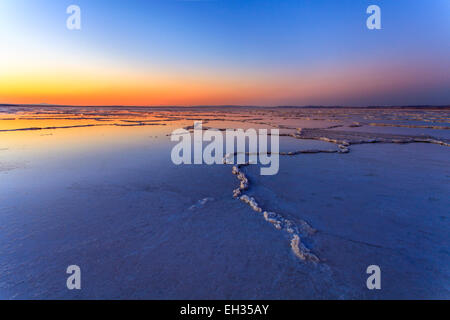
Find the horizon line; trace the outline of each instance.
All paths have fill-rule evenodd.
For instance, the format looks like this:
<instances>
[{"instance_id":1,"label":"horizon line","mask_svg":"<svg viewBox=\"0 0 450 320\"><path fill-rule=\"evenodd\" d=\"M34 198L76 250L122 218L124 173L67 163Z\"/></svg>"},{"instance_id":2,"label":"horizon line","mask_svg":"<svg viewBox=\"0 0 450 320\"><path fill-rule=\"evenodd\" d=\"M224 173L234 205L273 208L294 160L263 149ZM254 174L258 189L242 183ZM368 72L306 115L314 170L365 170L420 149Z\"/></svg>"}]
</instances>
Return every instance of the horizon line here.
<instances>
[{"instance_id":1,"label":"horizon line","mask_svg":"<svg viewBox=\"0 0 450 320\"><path fill-rule=\"evenodd\" d=\"M180 105L88 105L55 104L39 103L35 104L25 103L26 104L18 103L0 103L0 107L78 107L93 108L97 107L120 108L216 108L220 107L235 108L437 108L441 109L446 108L450 108L450 104L439 104L435 105L431 104L411 105L376 105L356 106L334 105L277 105L273 106L255 105L184 105L186 106Z\"/></svg>"}]
</instances>

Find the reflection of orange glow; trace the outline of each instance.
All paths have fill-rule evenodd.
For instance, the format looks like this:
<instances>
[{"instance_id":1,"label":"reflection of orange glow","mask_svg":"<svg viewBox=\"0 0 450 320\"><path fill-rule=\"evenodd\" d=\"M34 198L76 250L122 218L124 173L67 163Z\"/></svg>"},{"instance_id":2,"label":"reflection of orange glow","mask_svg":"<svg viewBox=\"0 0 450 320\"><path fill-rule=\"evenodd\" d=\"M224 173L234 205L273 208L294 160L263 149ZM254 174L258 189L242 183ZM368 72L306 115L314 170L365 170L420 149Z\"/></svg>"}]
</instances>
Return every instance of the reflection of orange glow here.
<instances>
[{"instance_id":1,"label":"reflection of orange glow","mask_svg":"<svg viewBox=\"0 0 450 320\"><path fill-rule=\"evenodd\" d=\"M159 136L163 138L174 129L188 124L188 122L173 121L159 122L163 118L147 115L136 117L129 113L121 114L120 109L110 114L107 111L105 116L100 116L101 121L97 121L99 115L67 114L54 114L18 113L13 115L0 113L0 148L10 150L2 154L2 160L16 160L17 150L26 150L31 160L36 156L46 158L54 152L63 153L67 155L82 153L100 149L115 150L118 145L129 146L134 143L148 144L150 148L152 143L158 143L153 139L149 139L149 136ZM127 121L135 121L160 123L165 125L137 126L128 126L118 127L113 124L135 124ZM72 128L36 130L1 131L15 129L59 127L69 127L76 126ZM90 118L92 119L79 119L80 117ZM85 125L95 125L90 127Z\"/></svg>"}]
</instances>

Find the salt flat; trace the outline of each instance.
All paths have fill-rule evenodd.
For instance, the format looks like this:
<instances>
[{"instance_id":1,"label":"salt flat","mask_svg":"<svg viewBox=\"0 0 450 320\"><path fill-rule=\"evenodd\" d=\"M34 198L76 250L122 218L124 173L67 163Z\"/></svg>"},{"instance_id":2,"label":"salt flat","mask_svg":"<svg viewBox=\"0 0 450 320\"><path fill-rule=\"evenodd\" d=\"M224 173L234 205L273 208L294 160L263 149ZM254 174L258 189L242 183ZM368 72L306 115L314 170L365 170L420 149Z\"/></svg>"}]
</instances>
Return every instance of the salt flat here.
<instances>
[{"instance_id":1,"label":"salt flat","mask_svg":"<svg viewBox=\"0 0 450 320\"><path fill-rule=\"evenodd\" d=\"M222 107L200 108L93 108L38 106L2 107L0 115L0 298L12 299L87 298L215 299L412 298L450 298L449 218L450 164L449 158L450 109L276 108ZM254 211L248 204L232 197L239 182L230 165L174 165L169 155L174 144L169 135L174 129L192 126L195 120L202 120L205 126L216 128L278 128L280 132L280 170L276 176L260 176L258 164L240 168L248 179L248 188L242 194L254 198L262 211ZM299 243L319 260L300 259L292 246L292 234L267 219L263 212L274 212L298 229ZM82 269L82 291L69 291L66 287L66 267L73 263ZM382 290L366 289L366 268L374 263L382 269ZM313 232L303 231L306 223Z\"/></svg>"}]
</instances>

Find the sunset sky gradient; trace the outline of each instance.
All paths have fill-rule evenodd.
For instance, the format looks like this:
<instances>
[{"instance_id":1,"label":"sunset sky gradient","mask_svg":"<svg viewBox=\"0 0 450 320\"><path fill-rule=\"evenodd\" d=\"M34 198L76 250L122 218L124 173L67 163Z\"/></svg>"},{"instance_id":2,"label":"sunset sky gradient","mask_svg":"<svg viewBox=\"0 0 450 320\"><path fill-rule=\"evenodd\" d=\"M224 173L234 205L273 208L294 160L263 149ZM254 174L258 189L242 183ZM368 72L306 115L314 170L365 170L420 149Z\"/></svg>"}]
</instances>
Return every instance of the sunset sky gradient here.
<instances>
[{"instance_id":1,"label":"sunset sky gradient","mask_svg":"<svg viewBox=\"0 0 450 320\"><path fill-rule=\"evenodd\" d=\"M0 103L37 103L85 105L391 105L450 104L450 0L395 0L387 1L263 0L173 1L37 0L1 0L0 5ZM366 8L371 4L380 5L382 12L382 30L367 30L366 25ZM82 31L71 31L66 28L66 8L72 4L81 6Z\"/></svg>"}]
</instances>

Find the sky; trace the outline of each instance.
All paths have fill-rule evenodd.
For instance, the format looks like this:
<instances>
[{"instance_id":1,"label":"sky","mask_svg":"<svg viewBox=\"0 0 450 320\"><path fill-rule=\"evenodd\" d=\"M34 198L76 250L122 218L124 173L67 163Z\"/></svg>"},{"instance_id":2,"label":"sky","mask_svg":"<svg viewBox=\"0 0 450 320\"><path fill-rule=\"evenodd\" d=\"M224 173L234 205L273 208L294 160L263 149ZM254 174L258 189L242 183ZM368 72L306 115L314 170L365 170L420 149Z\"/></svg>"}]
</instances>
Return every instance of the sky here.
<instances>
[{"instance_id":1,"label":"sky","mask_svg":"<svg viewBox=\"0 0 450 320\"><path fill-rule=\"evenodd\" d=\"M379 105L450 105L450 1L446 0L240 0L133 0L125 1L89 0L0 0L0 103L88 105L258 105L265 106L288 105L341 105L356 106ZM67 6L75 4L81 8L81 30L70 30L66 28ZM366 26L367 6L377 4L381 10L381 30L369 30Z\"/></svg>"}]
</instances>

